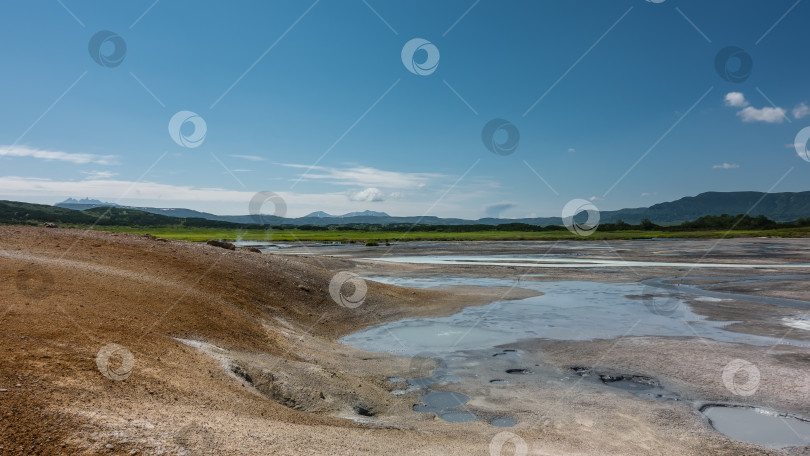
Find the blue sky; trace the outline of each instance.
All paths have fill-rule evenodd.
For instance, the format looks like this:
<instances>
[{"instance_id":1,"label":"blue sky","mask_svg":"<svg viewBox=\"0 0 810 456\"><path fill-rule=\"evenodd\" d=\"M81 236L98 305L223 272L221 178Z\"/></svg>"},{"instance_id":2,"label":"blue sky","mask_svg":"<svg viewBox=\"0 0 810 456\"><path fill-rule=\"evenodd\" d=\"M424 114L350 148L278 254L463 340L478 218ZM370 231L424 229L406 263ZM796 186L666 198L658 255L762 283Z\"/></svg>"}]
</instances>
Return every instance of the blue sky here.
<instances>
[{"instance_id":1,"label":"blue sky","mask_svg":"<svg viewBox=\"0 0 810 456\"><path fill-rule=\"evenodd\" d=\"M319 210L336 213L370 209L396 215L430 215L462 218L555 216L571 198L591 199L601 210L645 206L707 191L809 191L810 163L801 159L794 146L796 135L810 124L810 62L806 54L810 2L787 0L646 1L642 0L540 1L451 0L441 1L358 0L205 2L172 0L115 2L51 1L7 1L0 4L3 71L0 75L0 198L45 203L86 196L123 204L190 208L222 214L247 214L250 199L259 191L271 191L285 199L288 217ZM482 140L482 128L493 119L504 119L519 130L519 144L512 154L491 153ZM717 53L728 46L736 46L752 58L753 68L738 83L726 80L714 69ZM431 43L439 51L438 66L416 75L403 64L402 47L416 37ZM188 148L175 141L168 130L171 117L186 110L204 120L205 137ZM90 40L101 30L127 44L123 62L104 62L116 47L109 39L91 57ZM194 137L192 123L183 123L175 138ZM493 142L503 144L509 134L499 129ZM740 62L732 57L725 68L734 74ZM418 65L428 56L424 48L413 55Z\"/></svg>"}]
</instances>

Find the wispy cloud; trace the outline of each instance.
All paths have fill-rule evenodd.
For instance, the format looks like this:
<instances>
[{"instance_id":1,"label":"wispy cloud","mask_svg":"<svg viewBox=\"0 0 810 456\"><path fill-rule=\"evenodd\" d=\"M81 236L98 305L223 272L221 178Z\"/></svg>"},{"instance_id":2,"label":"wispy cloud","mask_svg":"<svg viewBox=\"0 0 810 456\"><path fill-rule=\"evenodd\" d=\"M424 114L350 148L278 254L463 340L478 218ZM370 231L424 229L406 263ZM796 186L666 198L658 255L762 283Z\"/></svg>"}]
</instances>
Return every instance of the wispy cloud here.
<instances>
[{"instance_id":1,"label":"wispy cloud","mask_svg":"<svg viewBox=\"0 0 810 456\"><path fill-rule=\"evenodd\" d=\"M234 190L225 188L175 185L146 181L139 182L115 179L94 179L65 181L42 178L11 176L0 176L0 198L23 201L36 201L49 204L63 200L68 197L82 198L87 197L127 205L165 207L182 207L220 214L235 215L248 215L250 201L256 195L255 191ZM362 190L353 201L347 197L347 191L315 193L297 193L265 188L281 196L287 204L289 217L299 217L318 210L334 213L341 213L366 210L368 202L376 197L374 190L365 192L366 200L362 200ZM385 194L392 199L386 205L386 210L403 215L423 214L435 202L431 199L424 201L411 201L407 199L396 199L390 194ZM458 208L461 203L452 198L435 207L436 213L443 213Z\"/></svg>"},{"instance_id":2,"label":"wispy cloud","mask_svg":"<svg viewBox=\"0 0 810 456\"><path fill-rule=\"evenodd\" d=\"M115 164L115 156L111 155L100 155L80 153L71 153L60 151L53 151L31 148L24 146L0 146L0 156L11 157L25 157L38 159L48 161L62 161L77 164L88 164L90 163L102 165L108 165Z\"/></svg>"},{"instance_id":3,"label":"wispy cloud","mask_svg":"<svg viewBox=\"0 0 810 456\"><path fill-rule=\"evenodd\" d=\"M264 158L259 156L251 155L247 155L233 154L228 156L241 159L252 161L263 161L266 159Z\"/></svg>"},{"instance_id":4,"label":"wispy cloud","mask_svg":"<svg viewBox=\"0 0 810 456\"><path fill-rule=\"evenodd\" d=\"M739 165L737 164L721 163L723 164L713 165L712 169L734 169L739 168Z\"/></svg>"},{"instance_id":5,"label":"wispy cloud","mask_svg":"<svg viewBox=\"0 0 810 456\"><path fill-rule=\"evenodd\" d=\"M440 174L426 173L409 173L383 170L370 167L352 167L343 169L295 164L279 164L286 167L311 170L305 175L301 173L302 180L319 180L338 185L345 185L361 187L408 189L422 189L435 180L446 177Z\"/></svg>"},{"instance_id":6,"label":"wispy cloud","mask_svg":"<svg viewBox=\"0 0 810 456\"><path fill-rule=\"evenodd\" d=\"M82 174L86 174L88 179L92 180L99 179L109 179L119 174L111 171L81 171Z\"/></svg>"}]
</instances>

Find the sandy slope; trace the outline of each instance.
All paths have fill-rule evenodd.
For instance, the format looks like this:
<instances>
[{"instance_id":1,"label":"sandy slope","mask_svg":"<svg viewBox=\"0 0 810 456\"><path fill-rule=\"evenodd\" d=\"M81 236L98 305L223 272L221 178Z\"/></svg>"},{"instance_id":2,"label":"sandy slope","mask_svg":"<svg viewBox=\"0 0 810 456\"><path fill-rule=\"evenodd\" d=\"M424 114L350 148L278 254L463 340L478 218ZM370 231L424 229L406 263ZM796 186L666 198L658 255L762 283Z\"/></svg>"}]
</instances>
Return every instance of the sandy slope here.
<instances>
[{"instance_id":1,"label":"sandy slope","mask_svg":"<svg viewBox=\"0 0 810 456\"><path fill-rule=\"evenodd\" d=\"M408 360L370 359L334 342L335 338L364 326L416 314L449 314L468 304L482 304L507 296L527 296L525 289L427 291L399 289L370 282L364 303L355 309L338 306L330 297L328 287L333 274L352 267L351 263L314 258L285 258L182 242L168 242L144 236L23 227L1 227L0 240L0 346L0 410L0 454L131 453L183 453L326 454L375 453L392 445L405 453L443 445L443 435L423 436L408 450L397 444L407 432L390 425L369 433L369 426L334 416L356 416L358 407L383 414L410 410L413 397L392 397L386 376L408 369ZM132 353L133 366L127 379L118 382L103 376L95 361L100 350L112 342ZM108 368L125 374L124 357L111 356Z\"/></svg>"}]
</instances>

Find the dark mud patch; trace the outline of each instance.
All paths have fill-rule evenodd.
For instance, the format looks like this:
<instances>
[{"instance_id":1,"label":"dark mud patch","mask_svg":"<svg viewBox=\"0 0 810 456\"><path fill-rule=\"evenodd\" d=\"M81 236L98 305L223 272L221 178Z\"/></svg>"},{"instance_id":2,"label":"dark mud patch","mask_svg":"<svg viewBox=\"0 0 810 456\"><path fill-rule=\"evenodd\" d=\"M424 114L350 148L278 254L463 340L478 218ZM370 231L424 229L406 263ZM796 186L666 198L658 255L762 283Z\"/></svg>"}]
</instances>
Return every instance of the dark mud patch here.
<instances>
[{"instance_id":1,"label":"dark mud patch","mask_svg":"<svg viewBox=\"0 0 810 456\"><path fill-rule=\"evenodd\" d=\"M533 372L531 370L523 368L510 368L512 369L508 369L505 371L507 374L520 375L525 375L530 374Z\"/></svg>"},{"instance_id":2,"label":"dark mud patch","mask_svg":"<svg viewBox=\"0 0 810 456\"><path fill-rule=\"evenodd\" d=\"M676 401L680 400L679 395L663 388L655 378L641 375L608 373L595 372L590 368L575 366L570 369L578 375L585 378L591 378L595 381L607 386L625 391L641 398L659 401Z\"/></svg>"}]
</instances>

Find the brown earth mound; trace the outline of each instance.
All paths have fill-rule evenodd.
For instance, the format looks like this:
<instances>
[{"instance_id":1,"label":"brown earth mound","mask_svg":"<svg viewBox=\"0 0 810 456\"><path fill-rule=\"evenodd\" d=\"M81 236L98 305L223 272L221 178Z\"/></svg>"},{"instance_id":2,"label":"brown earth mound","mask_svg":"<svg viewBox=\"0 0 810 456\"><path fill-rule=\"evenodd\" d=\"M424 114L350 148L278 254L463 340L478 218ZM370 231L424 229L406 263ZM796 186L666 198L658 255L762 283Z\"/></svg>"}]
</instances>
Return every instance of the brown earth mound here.
<instances>
[{"instance_id":1,"label":"brown earth mound","mask_svg":"<svg viewBox=\"0 0 810 456\"><path fill-rule=\"evenodd\" d=\"M526 290L490 288L434 291L399 288L368 281L365 299L358 305L339 306L330 294L330 283L337 272L354 269L354 262L314 257L274 256L135 235L50 228L0 227L0 329L0 454L326 454L388 453L381 444L406 438L404 431L387 426L368 436L368 425L336 417L354 418L408 415L415 399L412 395L394 396L387 376L405 373L410 360L391 356L366 354L334 342L336 338L372 324L413 316L450 314L465 306L530 295ZM418 453L426 447L443 448L445 437L433 435L398 453ZM489 436L481 436L480 448L487 448Z\"/></svg>"}]
</instances>

